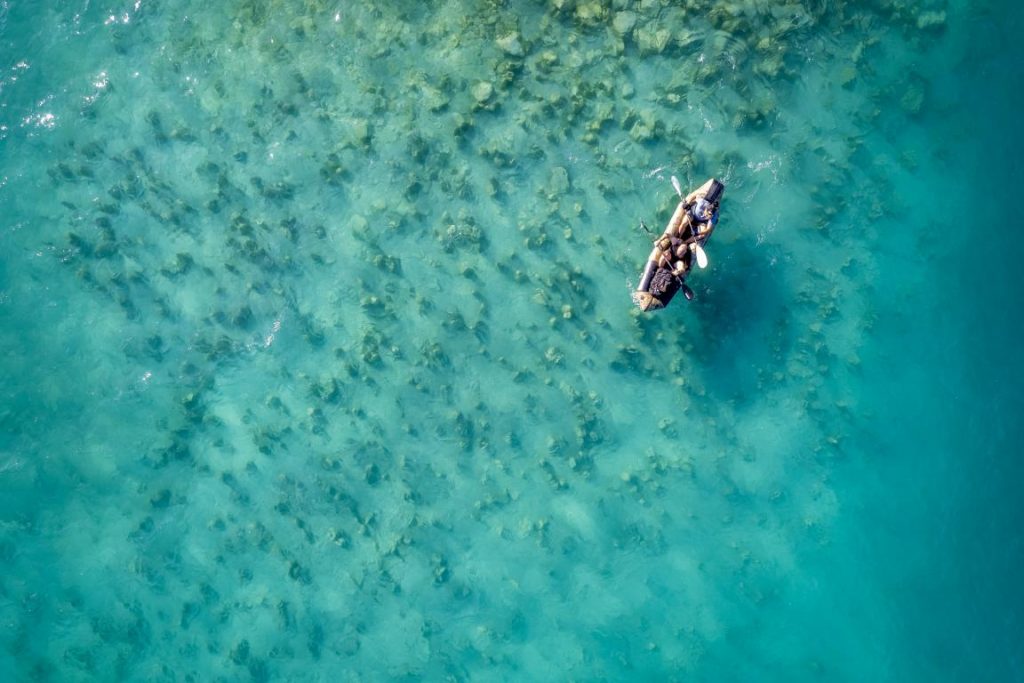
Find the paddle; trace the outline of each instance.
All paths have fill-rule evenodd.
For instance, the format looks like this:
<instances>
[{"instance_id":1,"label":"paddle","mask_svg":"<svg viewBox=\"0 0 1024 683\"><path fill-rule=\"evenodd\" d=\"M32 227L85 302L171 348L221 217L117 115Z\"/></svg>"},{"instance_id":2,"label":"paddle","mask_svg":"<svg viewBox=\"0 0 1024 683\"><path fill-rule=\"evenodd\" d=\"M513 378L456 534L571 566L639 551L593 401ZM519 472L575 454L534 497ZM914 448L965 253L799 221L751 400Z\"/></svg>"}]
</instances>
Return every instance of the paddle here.
<instances>
[{"instance_id":1,"label":"paddle","mask_svg":"<svg viewBox=\"0 0 1024 683\"><path fill-rule=\"evenodd\" d=\"M708 258L702 246L694 240L693 244L697 262L697 265L702 269L706 268L708 264ZM674 188L681 200L686 200L677 176L671 176L671 181Z\"/></svg>"},{"instance_id":2,"label":"paddle","mask_svg":"<svg viewBox=\"0 0 1024 683\"><path fill-rule=\"evenodd\" d=\"M695 243L695 252L697 261L697 265L702 269L706 268L708 264L708 258L705 251L699 244Z\"/></svg>"},{"instance_id":3,"label":"paddle","mask_svg":"<svg viewBox=\"0 0 1024 683\"><path fill-rule=\"evenodd\" d=\"M680 198L683 199L685 198L681 188L680 182L676 176L672 175L671 177L671 181L675 190Z\"/></svg>"}]
</instances>

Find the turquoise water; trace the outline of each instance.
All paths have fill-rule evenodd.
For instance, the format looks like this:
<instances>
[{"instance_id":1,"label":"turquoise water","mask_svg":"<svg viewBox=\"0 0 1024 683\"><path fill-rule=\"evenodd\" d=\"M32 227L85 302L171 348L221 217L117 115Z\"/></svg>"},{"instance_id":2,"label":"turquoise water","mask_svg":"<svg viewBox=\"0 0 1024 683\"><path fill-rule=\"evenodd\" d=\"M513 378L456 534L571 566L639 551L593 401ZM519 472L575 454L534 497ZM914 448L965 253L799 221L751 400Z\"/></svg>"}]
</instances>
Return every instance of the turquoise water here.
<instances>
[{"instance_id":1,"label":"turquoise water","mask_svg":"<svg viewBox=\"0 0 1024 683\"><path fill-rule=\"evenodd\" d=\"M839 2L393 2L371 9L339 2L19 2L0 2L0 600L0 680L1021 680L1024 676L1020 448L1023 224L1014 204L1024 180L1020 158L1024 11L1009 2ZM671 174L691 188L713 174L728 185L707 268L690 279L698 299L641 316L628 296L651 245L636 222L660 226L674 209Z\"/></svg>"}]
</instances>

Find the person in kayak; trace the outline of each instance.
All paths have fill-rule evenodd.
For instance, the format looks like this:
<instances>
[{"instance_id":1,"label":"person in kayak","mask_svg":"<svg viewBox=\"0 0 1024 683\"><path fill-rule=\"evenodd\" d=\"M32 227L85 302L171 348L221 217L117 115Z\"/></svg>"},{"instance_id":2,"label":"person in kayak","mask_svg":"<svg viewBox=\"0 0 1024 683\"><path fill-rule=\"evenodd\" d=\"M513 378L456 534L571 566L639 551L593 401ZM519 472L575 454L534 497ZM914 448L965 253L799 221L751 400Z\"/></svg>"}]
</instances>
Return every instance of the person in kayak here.
<instances>
[{"instance_id":1,"label":"person in kayak","mask_svg":"<svg viewBox=\"0 0 1024 683\"><path fill-rule=\"evenodd\" d=\"M718 203L711 204L702 198L697 200L690 211L692 219L689 238L674 237L663 237L660 245L664 253L659 260L658 267L669 270L674 278L678 279L688 300L692 299L692 291L684 283L685 277L691 269L695 253L702 243L708 239L718 222ZM692 228L696 228L696 234L693 234Z\"/></svg>"},{"instance_id":2,"label":"person in kayak","mask_svg":"<svg viewBox=\"0 0 1024 683\"><path fill-rule=\"evenodd\" d=\"M673 183L681 200L663 234L655 241L653 250L634 296L636 303L644 310L656 309L666 307L680 288L688 300L693 299L694 293L684 282L690 272L695 258L699 267L707 267L707 257L702 247L710 236L718 222L719 202L725 186L713 178L688 196L684 197L677 181L673 176Z\"/></svg>"}]
</instances>

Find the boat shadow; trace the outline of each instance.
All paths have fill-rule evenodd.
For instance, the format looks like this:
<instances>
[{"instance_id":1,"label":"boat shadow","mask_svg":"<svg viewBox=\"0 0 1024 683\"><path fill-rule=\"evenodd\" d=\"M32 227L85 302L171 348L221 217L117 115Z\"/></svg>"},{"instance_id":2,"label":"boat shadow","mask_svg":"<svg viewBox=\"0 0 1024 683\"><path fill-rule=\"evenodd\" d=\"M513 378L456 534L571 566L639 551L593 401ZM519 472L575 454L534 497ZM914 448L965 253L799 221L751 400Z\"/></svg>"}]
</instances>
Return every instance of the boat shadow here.
<instances>
[{"instance_id":1,"label":"boat shadow","mask_svg":"<svg viewBox=\"0 0 1024 683\"><path fill-rule=\"evenodd\" d=\"M695 282L696 300L691 302L688 315L695 319L696 324L688 326L687 333L680 341L684 346L689 368L706 392L714 398L742 403L756 397L781 373L785 375L786 361L794 339L792 310L783 291L780 275L787 262L778 249L737 243L730 246L728 256L712 266L713 270L690 279Z\"/></svg>"}]
</instances>

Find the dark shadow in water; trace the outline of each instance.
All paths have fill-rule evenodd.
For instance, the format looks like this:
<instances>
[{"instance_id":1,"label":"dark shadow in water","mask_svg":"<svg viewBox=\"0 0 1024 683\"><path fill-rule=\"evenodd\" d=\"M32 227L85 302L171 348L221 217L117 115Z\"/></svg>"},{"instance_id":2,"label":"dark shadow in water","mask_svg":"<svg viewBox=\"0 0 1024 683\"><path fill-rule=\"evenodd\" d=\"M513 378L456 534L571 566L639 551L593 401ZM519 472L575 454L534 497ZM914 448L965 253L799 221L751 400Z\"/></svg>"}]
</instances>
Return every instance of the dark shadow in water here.
<instances>
[{"instance_id":1,"label":"dark shadow in water","mask_svg":"<svg viewBox=\"0 0 1024 683\"><path fill-rule=\"evenodd\" d=\"M785 360L793 339L791 309L779 281L780 268L791 267L773 248L755 246L740 242L718 250L710 248L711 259L720 254L721 259L706 271L695 274L691 279L697 298L689 304L687 316L697 322L680 342L684 350L687 342L694 346L687 354L689 368L700 381L709 395L716 399L743 402L753 399L762 388L768 386L776 372L785 372Z\"/></svg>"}]
</instances>

